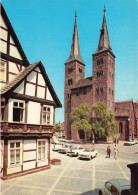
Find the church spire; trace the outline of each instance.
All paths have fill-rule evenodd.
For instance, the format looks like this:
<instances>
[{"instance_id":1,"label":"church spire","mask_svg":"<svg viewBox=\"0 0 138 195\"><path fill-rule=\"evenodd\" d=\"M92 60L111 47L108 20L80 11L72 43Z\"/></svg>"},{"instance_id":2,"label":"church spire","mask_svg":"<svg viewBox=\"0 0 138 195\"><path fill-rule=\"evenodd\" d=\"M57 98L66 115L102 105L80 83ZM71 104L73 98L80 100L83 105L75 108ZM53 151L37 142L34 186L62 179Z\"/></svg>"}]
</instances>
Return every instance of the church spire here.
<instances>
[{"instance_id":1,"label":"church spire","mask_svg":"<svg viewBox=\"0 0 138 195\"><path fill-rule=\"evenodd\" d=\"M110 45L109 37L108 32L106 21L106 10L104 5L104 12L103 21L102 25L100 38L99 41L98 50L102 50L107 49L113 50L112 49Z\"/></svg>"},{"instance_id":2,"label":"church spire","mask_svg":"<svg viewBox=\"0 0 138 195\"><path fill-rule=\"evenodd\" d=\"M71 51L70 56L66 62L66 63L76 60L82 63L83 64L85 64L81 56L80 51L79 39L78 35L77 22L77 18L76 20L77 16L77 12L75 10L75 20L74 29L72 41Z\"/></svg>"}]
</instances>

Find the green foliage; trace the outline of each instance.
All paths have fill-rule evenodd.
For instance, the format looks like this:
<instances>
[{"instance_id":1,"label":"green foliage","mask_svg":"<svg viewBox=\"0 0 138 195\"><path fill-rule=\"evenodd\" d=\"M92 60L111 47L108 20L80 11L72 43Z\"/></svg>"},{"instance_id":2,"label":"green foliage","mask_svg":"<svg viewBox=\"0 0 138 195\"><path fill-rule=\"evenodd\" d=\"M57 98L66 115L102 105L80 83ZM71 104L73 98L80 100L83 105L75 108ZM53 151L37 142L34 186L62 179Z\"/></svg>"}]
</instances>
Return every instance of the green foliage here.
<instances>
[{"instance_id":1,"label":"green foliage","mask_svg":"<svg viewBox=\"0 0 138 195\"><path fill-rule=\"evenodd\" d=\"M57 123L54 128L55 132L59 132L60 128L60 127Z\"/></svg>"},{"instance_id":2,"label":"green foliage","mask_svg":"<svg viewBox=\"0 0 138 195\"><path fill-rule=\"evenodd\" d=\"M102 102L98 102L92 106L92 110L95 114L96 116L91 122L94 133L96 135L99 137L105 136L106 137L112 137L116 134L117 134L119 130L117 122L115 120L115 116L113 112L107 109L106 104Z\"/></svg>"},{"instance_id":3,"label":"green foliage","mask_svg":"<svg viewBox=\"0 0 138 195\"><path fill-rule=\"evenodd\" d=\"M89 116L90 109L89 109L87 104L82 104L78 107L74 108L72 112L70 114L70 122L72 125L73 129L78 130L84 130L86 132L91 130L91 126L88 120L88 116Z\"/></svg>"}]
</instances>

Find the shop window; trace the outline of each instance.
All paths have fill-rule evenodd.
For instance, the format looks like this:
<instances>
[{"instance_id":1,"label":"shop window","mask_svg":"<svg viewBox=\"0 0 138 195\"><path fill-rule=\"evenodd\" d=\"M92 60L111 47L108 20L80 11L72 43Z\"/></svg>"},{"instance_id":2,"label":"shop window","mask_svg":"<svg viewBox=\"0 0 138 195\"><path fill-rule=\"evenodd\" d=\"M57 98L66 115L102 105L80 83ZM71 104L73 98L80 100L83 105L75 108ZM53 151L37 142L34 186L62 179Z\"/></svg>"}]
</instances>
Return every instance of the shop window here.
<instances>
[{"instance_id":1,"label":"shop window","mask_svg":"<svg viewBox=\"0 0 138 195\"><path fill-rule=\"evenodd\" d=\"M123 126L121 122L119 125L119 133L122 134L123 130Z\"/></svg>"},{"instance_id":2,"label":"shop window","mask_svg":"<svg viewBox=\"0 0 138 195\"><path fill-rule=\"evenodd\" d=\"M6 61L5 61L2 59L0 59L0 81L6 81Z\"/></svg>"},{"instance_id":3,"label":"shop window","mask_svg":"<svg viewBox=\"0 0 138 195\"><path fill-rule=\"evenodd\" d=\"M38 160L42 160L46 159L46 141L42 140L43 141L38 141Z\"/></svg>"},{"instance_id":4,"label":"shop window","mask_svg":"<svg viewBox=\"0 0 138 195\"><path fill-rule=\"evenodd\" d=\"M43 109L43 124L50 124L50 118L51 112L51 108L49 107L44 106Z\"/></svg>"},{"instance_id":5,"label":"shop window","mask_svg":"<svg viewBox=\"0 0 138 195\"><path fill-rule=\"evenodd\" d=\"M24 120L24 102L22 102L14 101L13 104L13 121L18 122L23 122Z\"/></svg>"},{"instance_id":6,"label":"shop window","mask_svg":"<svg viewBox=\"0 0 138 195\"><path fill-rule=\"evenodd\" d=\"M9 161L10 159L9 165L11 166L12 165L16 165L21 164L21 142L19 141L13 141L12 143L12 140L9 144L9 153L10 157Z\"/></svg>"}]
</instances>

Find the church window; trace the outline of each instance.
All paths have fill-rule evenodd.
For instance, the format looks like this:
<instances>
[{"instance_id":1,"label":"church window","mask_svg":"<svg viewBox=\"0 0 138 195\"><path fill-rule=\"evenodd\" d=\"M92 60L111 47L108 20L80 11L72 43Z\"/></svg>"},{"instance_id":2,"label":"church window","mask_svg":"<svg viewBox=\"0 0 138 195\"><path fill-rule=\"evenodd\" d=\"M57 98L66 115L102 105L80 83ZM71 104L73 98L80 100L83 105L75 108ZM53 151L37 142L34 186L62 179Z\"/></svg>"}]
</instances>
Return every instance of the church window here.
<instances>
[{"instance_id":1,"label":"church window","mask_svg":"<svg viewBox=\"0 0 138 195\"><path fill-rule=\"evenodd\" d=\"M51 111L50 107L44 106L43 109L43 124L50 124L50 119Z\"/></svg>"},{"instance_id":2,"label":"church window","mask_svg":"<svg viewBox=\"0 0 138 195\"><path fill-rule=\"evenodd\" d=\"M112 77L113 79L113 75L112 73Z\"/></svg>"},{"instance_id":3,"label":"church window","mask_svg":"<svg viewBox=\"0 0 138 195\"><path fill-rule=\"evenodd\" d=\"M97 77L103 76L103 70L99 71L97 73Z\"/></svg>"},{"instance_id":4,"label":"church window","mask_svg":"<svg viewBox=\"0 0 138 195\"><path fill-rule=\"evenodd\" d=\"M103 58L97 60L97 65L102 65L103 63Z\"/></svg>"},{"instance_id":5,"label":"church window","mask_svg":"<svg viewBox=\"0 0 138 195\"><path fill-rule=\"evenodd\" d=\"M0 59L0 81L6 81L6 61L2 59Z\"/></svg>"},{"instance_id":6,"label":"church window","mask_svg":"<svg viewBox=\"0 0 138 195\"><path fill-rule=\"evenodd\" d=\"M68 68L68 72L70 73L73 72L73 68L71 67L72 68Z\"/></svg>"},{"instance_id":7,"label":"church window","mask_svg":"<svg viewBox=\"0 0 138 195\"><path fill-rule=\"evenodd\" d=\"M80 68L79 67L79 72L82 73L82 69Z\"/></svg>"},{"instance_id":8,"label":"church window","mask_svg":"<svg viewBox=\"0 0 138 195\"><path fill-rule=\"evenodd\" d=\"M99 94L99 88L96 88L96 93Z\"/></svg>"},{"instance_id":9,"label":"church window","mask_svg":"<svg viewBox=\"0 0 138 195\"><path fill-rule=\"evenodd\" d=\"M88 94L87 93L87 89L84 89L84 95Z\"/></svg>"},{"instance_id":10,"label":"church window","mask_svg":"<svg viewBox=\"0 0 138 195\"><path fill-rule=\"evenodd\" d=\"M114 91L112 89L112 95L114 95Z\"/></svg>"},{"instance_id":11,"label":"church window","mask_svg":"<svg viewBox=\"0 0 138 195\"><path fill-rule=\"evenodd\" d=\"M101 87L100 90L101 94L103 94L103 87Z\"/></svg>"},{"instance_id":12,"label":"church window","mask_svg":"<svg viewBox=\"0 0 138 195\"><path fill-rule=\"evenodd\" d=\"M68 81L68 85L72 85L73 82L72 79L69 79Z\"/></svg>"},{"instance_id":13,"label":"church window","mask_svg":"<svg viewBox=\"0 0 138 195\"><path fill-rule=\"evenodd\" d=\"M76 96L79 96L80 95L78 90L76 93Z\"/></svg>"},{"instance_id":14,"label":"church window","mask_svg":"<svg viewBox=\"0 0 138 195\"><path fill-rule=\"evenodd\" d=\"M14 101L13 104L13 121L18 122L23 122L24 120L24 102Z\"/></svg>"},{"instance_id":15,"label":"church window","mask_svg":"<svg viewBox=\"0 0 138 195\"><path fill-rule=\"evenodd\" d=\"M119 133L122 134L123 132L123 126L121 122L119 125Z\"/></svg>"}]
</instances>

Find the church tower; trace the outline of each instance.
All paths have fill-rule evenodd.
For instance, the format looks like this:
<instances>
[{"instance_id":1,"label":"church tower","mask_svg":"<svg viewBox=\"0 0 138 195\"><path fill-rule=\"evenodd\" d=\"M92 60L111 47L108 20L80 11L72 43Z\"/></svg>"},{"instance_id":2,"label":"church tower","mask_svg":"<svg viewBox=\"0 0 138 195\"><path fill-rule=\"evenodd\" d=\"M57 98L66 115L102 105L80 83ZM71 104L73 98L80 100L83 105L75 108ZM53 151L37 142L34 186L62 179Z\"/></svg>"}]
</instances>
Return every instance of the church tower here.
<instances>
[{"instance_id":1,"label":"church tower","mask_svg":"<svg viewBox=\"0 0 138 195\"><path fill-rule=\"evenodd\" d=\"M76 19L77 15L75 11L75 20L73 36L72 41L71 52L69 57L65 63L65 78L64 95L64 108L65 126L65 138L67 139L71 139L71 127L69 123L69 115L71 111L71 89L74 84L75 84L81 79L85 78L85 64L81 56L80 51L79 38L78 36L77 21Z\"/></svg>"},{"instance_id":2,"label":"church tower","mask_svg":"<svg viewBox=\"0 0 138 195\"><path fill-rule=\"evenodd\" d=\"M105 102L107 106L107 108L113 111L114 99L115 93L114 95L115 89L115 56L112 51L110 44L108 32L106 21L106 11L104 6L104 13L103 20L100 37L99 41L98 48L94 54L93 55L93 84L95 89L94 92L94 102L92 103L95 103L99 101Z\"/></svg>"}]
</instances>

